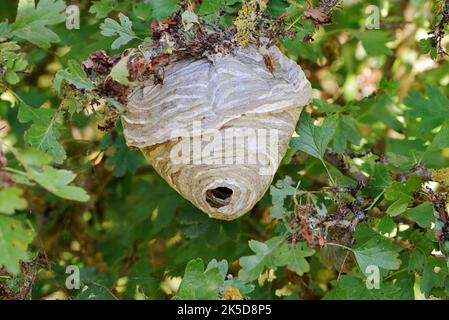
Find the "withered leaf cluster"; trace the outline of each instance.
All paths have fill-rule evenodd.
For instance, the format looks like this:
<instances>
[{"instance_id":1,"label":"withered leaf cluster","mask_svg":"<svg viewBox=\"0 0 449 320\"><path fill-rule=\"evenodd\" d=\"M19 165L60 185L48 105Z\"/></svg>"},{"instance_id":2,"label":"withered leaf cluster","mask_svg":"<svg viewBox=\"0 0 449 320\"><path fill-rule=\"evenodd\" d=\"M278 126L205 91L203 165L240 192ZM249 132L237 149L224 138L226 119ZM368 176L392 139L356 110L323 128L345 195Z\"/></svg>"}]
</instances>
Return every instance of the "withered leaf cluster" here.
<instances>
[{"instance_id":1,"label":"withered leaf cluster","mask_svg":"<svg viewBox=\"0 0 449 320\"><path fill-rule=\"evenodd\" d=\"M173 62L188 58L201 59L211 57L216 54L228 54L233 52L235 48L239 46L236 26L222 24L221 19L225 12L221 12L215 21L206 20L199 16L197 22L187 28L183 17L184 7L166 20L154 21L150 26L149 34L151 34L152 43L150 47L139 46L139 48L130 48L117 55L109 55L103 51L94 51L82 65L88 77L96 87L93 91L94 101L103 98L112 98L124 105L127 103L127 97L132 89L146 81L152 81L156 84L163 84L165 68ZM262 48L267 48L275 44L286 34L292 34L285 27L283 21L284 17L272 17L265 13L259 17L257 34L248 35L251 39L250 43ZM127 58L128 77L129 84L119 83L110 76L111 71L120 60ZM264 54L264 61L269 70L273 70L273 62L268 54Z\"/></svg>"}]
</instances>

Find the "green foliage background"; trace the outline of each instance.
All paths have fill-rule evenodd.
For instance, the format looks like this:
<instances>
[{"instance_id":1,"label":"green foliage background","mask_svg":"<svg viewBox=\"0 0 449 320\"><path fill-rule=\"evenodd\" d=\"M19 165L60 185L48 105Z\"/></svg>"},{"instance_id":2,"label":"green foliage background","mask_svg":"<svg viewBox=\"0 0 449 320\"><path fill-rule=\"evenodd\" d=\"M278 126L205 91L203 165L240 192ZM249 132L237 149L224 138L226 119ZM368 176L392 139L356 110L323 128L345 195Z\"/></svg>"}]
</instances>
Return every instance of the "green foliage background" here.
<instances>
[{"instance_id":1,"label":"green foliage background","mask_svg":"<svg viewBox=\"0 0 449 320\"><path fill-rule=\"evenodd\" d=\"M441 16L442 1L406 0L369 2L382 10L380 30L366 30L366 1L342 1L332 24L315 29L310 20L300 19L308 4L304 1L270 0L269 11L274 15L287 14L293 30L298 33L296 39L281 39L281 48L304 69L314 88L314 100L301 117L298 132L269 192L251 212L237 221L225 222L210 219L174 192L148 165L140 153L127 148L120 127L106 133L96 129L105 119L104 114L83 112L80 97L64 97L57 91L63 80L87 90L92 86L79 66L94 50L105 50L112 53L139 45L148 36L152 20L164 19L179 8L176 0L113 0L79 1L81 24L80 30L67 30L64 24L66 3L60 0L39 0L35 9L34 0L0 1L0 196L0 298L139 299L207 299L234 298L261 299L417 299L428 297L448 298L449 294L448 251L447 203L449 155L449 65L447 57L438 56L426 33ZM320 217L329 216L331 221L344 207L350 211L338 223L348 222L351 226L311 230L311 239L295 218L305 210ZM223 6L230 22L242 4L238 0L197 0L196 11L214 17ZM81 270L81 290L68 290L65 285L67 265L78 265ZM369 264L380 267L381 288L369 290L365 283ZM352 224L358 213L364 216L353 231ZM349 172L334 162L342 156ZM308 43L303 40L307 33L313 33L315 41Z\"/></svg>"}]
</instances>

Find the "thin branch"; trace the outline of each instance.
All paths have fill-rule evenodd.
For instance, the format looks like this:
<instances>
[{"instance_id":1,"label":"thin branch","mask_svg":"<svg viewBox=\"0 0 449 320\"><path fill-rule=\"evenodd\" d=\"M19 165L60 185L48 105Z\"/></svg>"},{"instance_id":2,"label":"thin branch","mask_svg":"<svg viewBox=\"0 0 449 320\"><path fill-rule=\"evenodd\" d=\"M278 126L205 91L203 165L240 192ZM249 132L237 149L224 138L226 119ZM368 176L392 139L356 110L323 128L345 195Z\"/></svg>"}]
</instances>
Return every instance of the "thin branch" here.
<instances>
[{"instance_id":1,"label":"thin branch","mask_svg":"<svg viewBox=\"0 0 449 320\"><path fill-rule=\"evenodd\" d=\"M324 157L326 161L332 165L337 169L344 175L348 177L362 185L366 185L368 181L368 177L362 173L356 170L352 167L350 165L346 160L344 155L338 154L334 152L327 150Z\"/></svg>"}]
</instances>

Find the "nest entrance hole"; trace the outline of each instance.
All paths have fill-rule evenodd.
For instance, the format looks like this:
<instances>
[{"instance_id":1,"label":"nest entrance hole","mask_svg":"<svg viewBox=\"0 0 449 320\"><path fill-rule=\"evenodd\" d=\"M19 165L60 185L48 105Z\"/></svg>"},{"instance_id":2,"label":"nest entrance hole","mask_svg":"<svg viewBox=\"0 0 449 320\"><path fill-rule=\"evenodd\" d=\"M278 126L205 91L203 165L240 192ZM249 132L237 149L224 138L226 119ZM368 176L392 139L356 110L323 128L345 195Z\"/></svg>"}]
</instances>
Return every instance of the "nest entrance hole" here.
<instances>
[{"instance_id":1,"label":"nest entrance hole","mask_svg":"<svg viewBox=\"0 0 449 320\"><path fill-rule=\"evenodd\" d=\"M227 206L230 202L233 194L233 190L229 188L225 187L218 187L214 189L207 190L206 195L206 200L211 207L215 208L219 208Z\"/></svg>"}]
</instances>

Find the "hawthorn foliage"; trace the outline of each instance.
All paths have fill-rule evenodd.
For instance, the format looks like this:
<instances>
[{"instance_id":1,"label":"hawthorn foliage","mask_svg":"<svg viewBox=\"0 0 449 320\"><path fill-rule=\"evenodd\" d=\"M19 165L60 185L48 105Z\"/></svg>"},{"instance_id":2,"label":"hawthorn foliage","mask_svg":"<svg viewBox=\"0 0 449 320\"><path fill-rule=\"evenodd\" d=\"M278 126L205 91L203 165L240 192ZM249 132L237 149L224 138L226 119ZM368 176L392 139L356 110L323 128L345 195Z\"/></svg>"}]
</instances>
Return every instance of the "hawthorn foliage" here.
<instances>
[{"instance_id":1,"label":"hawthorn foliage","mask_svg":"<svg viewBox=\"0 0 449 320\"><path fill-rule=\"evenodd\" d=\"M79 1L80 29L67 29L64 0L21 0L0 2L0 299L58 298L87 299L393 299L447 298L449 294L448 257L449 251L448 193L449 189L449 64L445 48L449 11L449 1L371 1L369 9L364 1L236 0L177 1L173 0L111 0ZM145 161L141 153L127 148L118 118L124 111L127 91L139 80L163 81L155 66L163 66L183 51L193 57L233 38L233 27L240 45L251 43L260 35L274 42L303 68L314 87L314 99L302 114L296 134L268 193L250 213L235 222L211 220L172 190ZM210 22L221 27L199 47L190 45L200 24ZM65 286L67 265L80 267L80 288L71 290ZM143 51L158 44L158 53L148 61L127 61L127 52ZM179 26L186 37L164 42L173 25ZM375 288L368 286L374 265L380 279ZM379 30L366 27L378 12L380 20Z\"/></svg>"}]
</instances>

